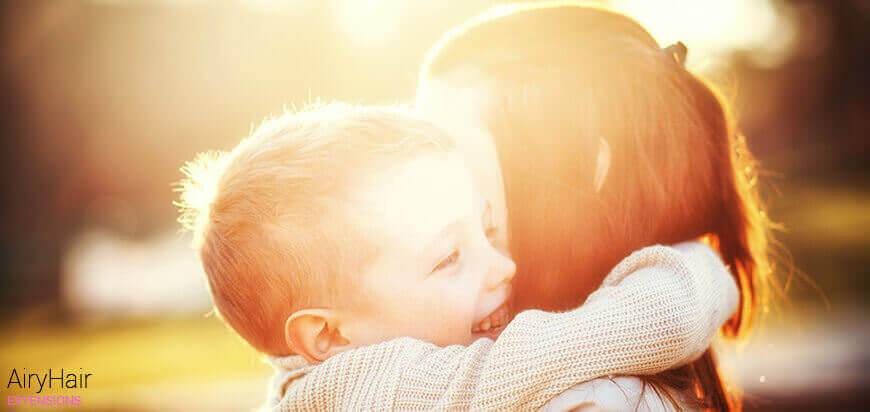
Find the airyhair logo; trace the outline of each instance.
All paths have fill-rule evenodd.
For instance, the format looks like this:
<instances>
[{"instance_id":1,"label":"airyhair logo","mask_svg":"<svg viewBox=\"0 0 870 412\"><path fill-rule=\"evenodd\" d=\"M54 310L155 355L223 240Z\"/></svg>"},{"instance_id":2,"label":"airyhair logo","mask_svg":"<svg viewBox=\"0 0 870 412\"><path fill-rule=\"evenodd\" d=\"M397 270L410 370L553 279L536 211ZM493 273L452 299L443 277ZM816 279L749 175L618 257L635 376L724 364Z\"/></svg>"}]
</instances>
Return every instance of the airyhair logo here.
<instances>
[{"instance_id":1,"label":"airyhair logo","mask_svg":"<svg viewBox=\"0 0 870 412\"><path fill-rule=\"evenodd\" d=\"M44 391L55 390L70 390L87 389L90 379L94 375L79 369L78 371L62 369L51 369L40 371L30 371L23 369L12 368L6 386L6 390L27 391L32 393L28 395L7 395L5 405L9 407L19 406L24 407L77 407L81 405L81 397L77 395L53 395L44 394Z\"/></svg>"}]
</instances>

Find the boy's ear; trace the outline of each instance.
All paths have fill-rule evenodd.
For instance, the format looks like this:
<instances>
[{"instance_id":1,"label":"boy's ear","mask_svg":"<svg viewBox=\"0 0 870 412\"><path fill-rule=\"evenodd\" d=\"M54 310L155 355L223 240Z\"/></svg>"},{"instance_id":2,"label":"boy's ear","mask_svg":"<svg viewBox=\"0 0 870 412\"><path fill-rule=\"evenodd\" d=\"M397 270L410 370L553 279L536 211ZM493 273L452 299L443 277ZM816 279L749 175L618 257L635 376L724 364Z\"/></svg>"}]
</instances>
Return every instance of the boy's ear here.
<instances>
[{"instance_id":1,"label":"boy's ear","mask_svg":"<svg viewBox=\"0 0 870 412\"><path fill-rule=\"evenodd\" d=\"M290 349L312 363L319 363L345 348L350 342L342 336L338 323L338 318L334 312L328 309L305 309L292 313L285 322L285 339Z\"/></svg>"}]
</instances>

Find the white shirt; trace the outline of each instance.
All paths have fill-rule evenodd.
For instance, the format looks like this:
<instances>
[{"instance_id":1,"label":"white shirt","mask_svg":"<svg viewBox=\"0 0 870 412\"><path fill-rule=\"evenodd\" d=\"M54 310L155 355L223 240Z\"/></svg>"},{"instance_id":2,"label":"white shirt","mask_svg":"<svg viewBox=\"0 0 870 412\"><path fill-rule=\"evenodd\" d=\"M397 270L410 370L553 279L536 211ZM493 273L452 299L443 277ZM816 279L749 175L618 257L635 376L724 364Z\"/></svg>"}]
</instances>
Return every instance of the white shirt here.
<instances>
[{"instance_id":1,"label":"white shirt","mask_svg":"<svg viewBox=\"0 0 870 412\"><path fill-rule=\"evenodd\" d=\"M540 410L544 412L550 412L575 411L579 412L626 411L651 412L656 411L674 411L678 410L670 400L650 385L645 385L643 379L632 376L619 376L611 379L607 378L600 378L579 384L557 396L545 404ZM680 410L693 410L680 394L670 391L668 393L673 397Z\"/></svg>"}]
</instances>

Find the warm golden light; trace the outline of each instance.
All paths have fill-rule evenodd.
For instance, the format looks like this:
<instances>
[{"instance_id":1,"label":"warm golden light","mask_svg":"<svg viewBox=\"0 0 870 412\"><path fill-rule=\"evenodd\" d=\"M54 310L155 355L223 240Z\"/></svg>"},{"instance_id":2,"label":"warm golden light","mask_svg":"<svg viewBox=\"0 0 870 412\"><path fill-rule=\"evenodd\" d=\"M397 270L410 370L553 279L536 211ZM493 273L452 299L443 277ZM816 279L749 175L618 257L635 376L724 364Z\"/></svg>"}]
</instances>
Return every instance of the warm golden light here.
<instances>
[{"instance_id":1,"label":"warm golden light","mask_svg":"<svg viewBox=\"0 0 870 412\"><path fill-rule=\"evenodd\" d=\"M615 9L636 19L664 46L680 40L689 46L690 52L688 56L690 65L712 58L718 58L736 51L748 51L752 57L762 63L773 64L787 55L795 36L794 21L789 11L775 5L770 0L740 0L730 1L702 0L690 1L668 0L655 2L640 0L614 0L610 4Z\"/></svg>"},{"instance_id":2,"label":"warm golden light","mask_svg":"<svg viewBox=\"0 0 870 412\"><path fill-rule=\"evenodd\" d=\"M334 17L340 29L354 44L364 47L372 47L383 46L392 41L398 40L400 25L403 9L406 3L396 0L334 0L332 4Z\"/></svg>"},{"instance_id":3,"label":"warm golden light","mask_svg":"<svg viewBox=\"0 0 870 412\"><path fill-rule=\"evenodd\" d=\"M218 185L219 153L227 153L266 119L314 102L346 101L358 105L409 104L456 139L472 173L483 198L497 199L483 221L503 222L523 215L504 204L502 162L510 155L541 172L531 177L533 185L551 185L549 159L528 163L535 145L501 144L501 153L490 138L495 111L481 112L497 84L485 77L454 84L452 76L419 85L422 60L443 34L494 6L567 2L601 7L633 17L665 47L679 40L688 47L688 69L718 87L733 109L733 121L760 164L734 171L750 177L745 188L759 191L770 214L752 214L757 221L776 222L771 269L779 283L756 305L759 317L751 336L739 346L722 341L716 355L732 394L745 393L747 412L770 410L861 410L870 385L867 269L870 265L870 195L867 147L870 119L868 60L870 1L721 0L32 0L0 5L0 146L3 186L8 195L0 215L0 335L0 372L8 383L12 367L36 373L69 368L96 374L86 390L6 388L0 402L9 410L8 396L82 395L82 410L164 412L253 410L263 404L271 368L215 313L202 264L189 235L179 234L178 207L185 227L204 227ZM471 213L450 207L457 194L420 185L370 195L387 205L376 210L405 230L418 214ZM606 136L598 155L584 158L583 190L603 197L627 166L614 137ZM486 232L492 244L504 252L524 242L548 253L568 233L539 230L548 221L560 229L558 217L528 213L529 238L503 223ZM544 87L552 83L547 68L516 87L524 103L549 98ZM551 203L555 212L571 210L567 204L574 182L552 184L571 188L544 198L520 197L513 204ZM589 119L607 114L615 125L628 125L623 106L587 106ZM561 105L527 105L524 109L543 118L549 109L574 113L580 92ZM656 78L630 89L632 97L652 98L660 83ZM503 32L508 56L519 42L516 29ZM544 126L563 134L567 125L527 121L529 132ZM622 70L603 70L601 84L621 81ZM451 172L432 164L433 183ZM484 45L467 49L468 57L486 55ZM415 209L402 206L407 198L418 200L429 197ZM644 224L655 224L644 199ZM179 170L180 165L207 150L213 151ZM666 123L650 116L649 127ZM67 410L34 406L22 410ZM577 252L591 246L577 242Z\"/></svg>"}]
</instances>

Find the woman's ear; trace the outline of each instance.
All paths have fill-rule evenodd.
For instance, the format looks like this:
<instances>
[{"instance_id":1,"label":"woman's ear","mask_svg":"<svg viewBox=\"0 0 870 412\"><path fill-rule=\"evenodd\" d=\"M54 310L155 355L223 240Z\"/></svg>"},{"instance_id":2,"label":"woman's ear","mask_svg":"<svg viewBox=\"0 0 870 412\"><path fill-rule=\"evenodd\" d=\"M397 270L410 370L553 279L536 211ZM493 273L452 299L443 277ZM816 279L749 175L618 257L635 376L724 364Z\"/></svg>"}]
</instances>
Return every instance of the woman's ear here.
<instances>
[{"instance_id":1,"label":"woman's ear","mask_svg":"<svg viewBox=\"0 0 870 412\"><path fill-rule=\"evenodd\" d=\"M596 164L594 178L593 182L595 191L599 192L601 189L611 166L611 153L610 146L604 138L600 138L596 159Z\"/></svg>"},{"instance_id":2,"label":"woman's ear","mask_svg":"<svg viewBox=\"0 0 870 412\"><path fill-rule=\"evenodd\" d=\"M319 363L347 347L351 343L342 336L339 326L339 320L334 311L327 309L305 309L292 313L285 322L285 339L287 344L292 351L302 356L311 363Z\"/></svg>"}]
</instances>

